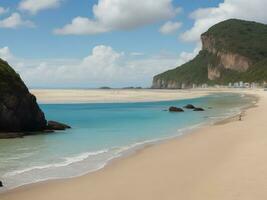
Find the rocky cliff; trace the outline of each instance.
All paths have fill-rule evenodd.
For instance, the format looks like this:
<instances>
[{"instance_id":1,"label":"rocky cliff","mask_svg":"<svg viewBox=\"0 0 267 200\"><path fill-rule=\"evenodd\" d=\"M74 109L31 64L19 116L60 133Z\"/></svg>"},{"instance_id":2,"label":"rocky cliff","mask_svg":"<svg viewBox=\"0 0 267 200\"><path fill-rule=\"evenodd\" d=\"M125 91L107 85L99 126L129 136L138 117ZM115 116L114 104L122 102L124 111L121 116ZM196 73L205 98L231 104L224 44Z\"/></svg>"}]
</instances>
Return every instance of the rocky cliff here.
<instances>
[{"instance_id":1,"label":"rocky cliff","mask_svg":"<svg viewBox=\"0 0 267 200\"><path fill-rule=\"evenodd\" d=\"M30 94L26 86L23 82L20 77L8 64L8 63L0 59L0 132L11 132L34 131L39 131L45 129L47 123L44 114L41 110L36 102L36 97Z\"/></svg>"},{"instance_id":2,"label":"rocky cliff","mask_svg":"<svg viewBox=\"0 0 267 200\"><path fill-rule=\"evenodd\" d=\"M193 84L199 85L204 83L211 84L227 84L230 82L244 81L245 82L257 82L261 83L267 81L267 25L258 23L234 19L230 19L215 25L212 27L205 33L201 35L202 49L194 59L175 69L165 72L154 77L152 88L181 88L192 87Z\"/></svg>"}]
</instances>

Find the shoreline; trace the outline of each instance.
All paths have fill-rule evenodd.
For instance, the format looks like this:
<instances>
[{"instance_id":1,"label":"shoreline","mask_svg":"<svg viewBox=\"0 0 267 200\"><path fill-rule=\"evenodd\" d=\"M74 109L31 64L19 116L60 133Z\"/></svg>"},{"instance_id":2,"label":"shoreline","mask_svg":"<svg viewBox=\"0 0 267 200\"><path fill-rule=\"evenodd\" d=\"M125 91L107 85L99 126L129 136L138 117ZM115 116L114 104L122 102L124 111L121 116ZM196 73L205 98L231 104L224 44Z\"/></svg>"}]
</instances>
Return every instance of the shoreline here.
<instances>
[{"instance_id":1,"label":"shoreline","mask_svg":"<svg viewBox=\"0 0 267 200\"><path fill-rule=\"evenodd\" d=\"M89 170L85 172L81 172L80 174L76 175L71 175L64 177L60 177L50 178L39 180L35 182L31 182L22 184L17 186L8 188L4 190L0 190L0 194L3 193L10 191L15 190L21 187L26 187L44 182L57 181L75 178L91 174L103 169L107 166L113 163L114 160L120 160L133 155L141 150L145 149L148 147L161 144L167 142L171 140L178 139L183 136L187 134L190 134L196 131L201 128L216 125L226 120L230 122L230 121L234 120L235 117L239 116L238 112L242 112L245 110L249 109L257 100L255 96L246 94L246 96L250 96L253 97L253 102L252 99L248 106L246 106L240 107L237 113L233 113L228 116L224 116L223 118L219 118L211 119L208 121L188 127L180 129L178 129L174 135L163 137L161 137L134 143L127 146L123 146L120 148L125 149L116 153L113 157L109 159L101 166L95 169ZM211 95L214 93L210 93L206 95ZM200 97L196 97L194 98L198 98ZM228 91L224 91L227 92L228 94Z\"/></svg>"},{"instance_id":2,"label":"shoreline","mask_svg":"<svg viewBox=\"0 0 267 200\"><path fill-rule=\"evenodd\" d=\"M89 175L97 172L103 170L114 162L119 162L119 161L135 155L149 147L162 144L172 140L176 140L188 134L191 134L198 130L202 128L216 125L222 121L229 119L229 124L234 117L238 116L238 114L233 115L235 116L228 116L223 119L209 120L211 121L206 122L185 128L180 129L178 134L161 138L157 138L140 142L134 143L126 147L126 146L121 147L121 148L125 148L127 149L123 150L113 157L107 160L107 162L102 166L96 169L82 173L79 175L72 176L61 178L50 178L30 183L26 183L18 186L6 189L1 191L1 187L0 190L0 195L6 193L10 192L15 191L18 189L24 188L28 188L37 184L42 184L47 183L67 180L80 177ZM245 110L250 108L250 106L242 108ZM240 111L242 110L241 108Z\"/></svg>"},{"instance_id":3,"label":"shoreline","mask_svg":"<svg viewBox=\"0 0 267 200\"><path fill-rule=\"evenodd\" d=\"M51 184L60 184L63 182L68 182L77 179L85 177L94 176L94 174L103 173L109 168L113 168L117 165L125 160L131 159L137 156L141 153L148 151L151 148L163 145L166 145L167 143L171 143L177 140L181 140L181 138L190 137L196 133L200 132L202 128L203 129L209 129L210 127L214 127L221 126L238 120L234 118L239 115L235 115L235 116L226 117L225 119L222 119L212 122L212 124L207 123L190 131L186 131L190 133L188 134L184 134L184 133L178 136L173 136L169 138L156 139L158 140L151 143L149 142L141 145L141 147L137 147L136 149L128 149L125 155L122 155L118 157L112 159L104 166L100 168L102 169L94 170L93 172L89 172L79 176L63 178L64 179L52 179L39 182L35 183L32 183L17 187L6 191L2 191L0 194L0 198L1 200L1 196L5 197L6 195L22 191L26 191L36 187L44 187ZM246 107L241 110L241 112L246 112L249 110L254 108L256 103L257 105L260 100L258 96L255 104L255 101L251 102L252 105ZM253 96L256 97L255 93Z\"/></svg>"}]
</instances>

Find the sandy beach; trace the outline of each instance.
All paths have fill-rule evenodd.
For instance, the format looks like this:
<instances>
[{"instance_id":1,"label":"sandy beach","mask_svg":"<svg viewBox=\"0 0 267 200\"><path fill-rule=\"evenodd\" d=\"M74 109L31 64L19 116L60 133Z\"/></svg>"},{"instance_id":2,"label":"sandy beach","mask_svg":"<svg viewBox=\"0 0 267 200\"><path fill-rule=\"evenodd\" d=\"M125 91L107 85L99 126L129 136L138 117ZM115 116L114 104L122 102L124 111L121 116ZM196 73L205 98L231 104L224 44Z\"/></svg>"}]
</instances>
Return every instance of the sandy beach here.
<instances>
[{"instance_id":1,"label":"sandy beach","mask_svg":"<svg viewBox=\"0 0 267 200\"><path fill-rule=\"evenodd\" d=\"M119 102L140 102L157 101L172 100L181 99L194 98L206 95L210 92L203 90L198 90L193 92L193 93L189 90L160 90L152 89L154 90L148 89L87 89L89 90L83 89L34 89L30 90L37 98L39 103L47 103L45 104L54 103L96 103Z\"/></svg>"},{"instance_id":2,"label":"sandy beach","mask_svg":"<svg viewBox=\"0 0 267 200\"><path fill-rule=\"evenodd\" d=\"M199 129L190 134L160 144L147 147L133 155L114 161L105 168L94 173L75 178L62 180L50 181L21 187L7 192L0 195L0 200L54 200L58 199L71 200L75 199L82 200L88 199L93 200L134 200L138 199L145 200L175 200L179 199L186 200L249 200L253 199L258 200L267 200L267 129L266 116L267 108L267 92L250 90L243 93L256 95L260 98L256 106L247 110L239 122L239 117L235 117L229 123L223 123ZM39 98L41 94L33 91ZM40 98L44 102L48 100Z\"/></svg>"}]
</instances>

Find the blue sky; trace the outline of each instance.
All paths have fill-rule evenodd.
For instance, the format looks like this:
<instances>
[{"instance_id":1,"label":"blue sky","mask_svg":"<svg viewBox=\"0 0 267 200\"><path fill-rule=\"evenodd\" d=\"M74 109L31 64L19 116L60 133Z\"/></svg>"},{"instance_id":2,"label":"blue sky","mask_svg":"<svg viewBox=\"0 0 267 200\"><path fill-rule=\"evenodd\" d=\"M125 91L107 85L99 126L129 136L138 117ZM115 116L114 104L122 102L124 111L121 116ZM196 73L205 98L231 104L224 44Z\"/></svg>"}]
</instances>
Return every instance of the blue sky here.
<instances>
[{"instance_id":1,"label":"blue sky","mask_svg":"<svg viewBox=\"0 0 267 200\"><path fill-rule=\"evenodd\" d=\"M210 26L220 21L230 18L239 18L258 21L266 23L266 16L264 9L265 0L256 0L252 2L245 0L161 0L154 1L149 0L43 0L0 0L0 57L9 61L30 87L99 87L105 85L116 87L122 87L132 85L150 86L153 75L181 64L195 56L200 48L199 37ZM164 31L160 31L163 25L169 22ZM248 2L246 7L245 2Z\"/></svg>"}]
</instances>

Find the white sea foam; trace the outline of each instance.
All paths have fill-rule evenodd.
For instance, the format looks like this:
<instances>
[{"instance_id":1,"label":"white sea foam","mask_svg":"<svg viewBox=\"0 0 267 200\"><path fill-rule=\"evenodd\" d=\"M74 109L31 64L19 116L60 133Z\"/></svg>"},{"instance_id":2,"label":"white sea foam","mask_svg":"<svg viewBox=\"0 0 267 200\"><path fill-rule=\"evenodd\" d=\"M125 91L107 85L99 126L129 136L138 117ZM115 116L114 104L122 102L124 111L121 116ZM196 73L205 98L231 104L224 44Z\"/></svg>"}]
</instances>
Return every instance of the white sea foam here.
<instances>
[{"instance_id":1,"label":"white sea foam","mask_svg":"<svg viewBox=\"0 0 267 200\"><path fill-rule=\"evenodd\" d=\"M70 157L65 157L63 162L47 164L48 165L43 165L35 166L19 170L17 170L10 172L7 173L3 176L6 177L13 176L24 173L34 170L40 170L44 169L53 168L64 167L70 165L74 163L80 162L86 159L91 156L96 156L100 154L106 153L109 151L107 150L99 150L101 151L89 152L82 153L76 156Z\"/></svg>"}]
</instances>

